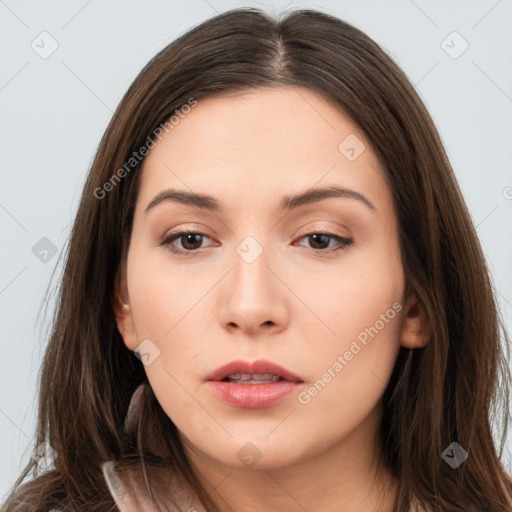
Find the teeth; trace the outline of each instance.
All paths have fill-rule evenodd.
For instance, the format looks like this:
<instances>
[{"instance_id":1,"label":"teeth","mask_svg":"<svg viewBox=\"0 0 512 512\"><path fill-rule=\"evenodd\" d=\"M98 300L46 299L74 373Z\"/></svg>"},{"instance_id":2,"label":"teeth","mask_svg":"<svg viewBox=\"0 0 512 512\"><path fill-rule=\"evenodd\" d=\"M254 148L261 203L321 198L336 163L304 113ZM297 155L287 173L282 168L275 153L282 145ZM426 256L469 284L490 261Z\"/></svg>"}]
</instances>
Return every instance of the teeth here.
<instances>
[{"instance_id":1,"label":"teeth","mask_svg":"<svg viewBox=\"0 0 512 512\"><path fill-rule=\"evenodd\" d=\"M260 380L277 379L277 381L280 377L272 375L273 374L252 374L252 378L256 380Z\"/></svg>"},{"instance_id":2,"label":"teeth","mask_svg":"<svg viewBox=\"0 0 512 512\"><path fill-rule=\"evenodd\" d=\"M230 381L238 381L238 383L244 383L251 384L249 383L270 382L276 382L280 380L280 377L268 373L266 374L248 374L239 372L237 373L228 375L226 378Z\"/></svg>"}]
</instances>

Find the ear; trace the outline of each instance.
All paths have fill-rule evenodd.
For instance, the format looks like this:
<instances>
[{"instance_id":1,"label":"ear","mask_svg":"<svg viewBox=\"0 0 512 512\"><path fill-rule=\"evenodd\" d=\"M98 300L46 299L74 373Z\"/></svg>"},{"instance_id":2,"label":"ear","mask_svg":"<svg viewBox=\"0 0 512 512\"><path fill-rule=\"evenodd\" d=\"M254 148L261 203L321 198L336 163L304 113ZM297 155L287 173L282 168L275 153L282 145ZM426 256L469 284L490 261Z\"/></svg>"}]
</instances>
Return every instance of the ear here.
<instances>
[{"instance_id":1,"label":"ear","mask_svg":"<svg viewBox=\"0 0 512 512\"><path fill-rule=\"evenodd\" d=\"M138 345L136 341L137 339L135 331L132 313L130 307L127 288L122 269L116 273L112 302L112 306L116 320L117 327L127 348L133 351L136 347Z\"/></svg>"},{"instance_id":2,"label":"ear","mask_svg":"<svg viewBox=\"0 0 512 512\"><path fill-rule=\"evenodd\" d=\"M420 348L426 345L430 339L431 333L430 325L423 308L417 297L415 292L409 289L407 296L400 338L401 345L407 348Z\"/></svg>"}]
</instances>

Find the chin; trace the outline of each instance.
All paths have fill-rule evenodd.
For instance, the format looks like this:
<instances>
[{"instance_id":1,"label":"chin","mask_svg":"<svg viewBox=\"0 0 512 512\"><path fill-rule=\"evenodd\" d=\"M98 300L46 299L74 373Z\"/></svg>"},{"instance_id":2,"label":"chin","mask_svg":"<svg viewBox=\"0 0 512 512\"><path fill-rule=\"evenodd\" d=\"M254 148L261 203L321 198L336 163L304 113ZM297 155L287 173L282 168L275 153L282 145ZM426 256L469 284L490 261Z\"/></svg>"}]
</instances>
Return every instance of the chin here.
<instances>
[{"instance_id":1,"label":"chin","mask_svg":"<svg viewBox=\"0 0 512 512\"><path fill-rule=\"evenodd\" d=\"M277 436L271 441L263 435L261 437L248 435L242 439L233 440L216 454L211 454L223 464L239 469L262 470L274 470L295 464L303 461L313 456L313 453L309 453L304 444L296 441L289 443ZM233 454L233 456L226 457L227 454ZM312 446L311 452L315 452Z\"/></svg>"}]
</instances>

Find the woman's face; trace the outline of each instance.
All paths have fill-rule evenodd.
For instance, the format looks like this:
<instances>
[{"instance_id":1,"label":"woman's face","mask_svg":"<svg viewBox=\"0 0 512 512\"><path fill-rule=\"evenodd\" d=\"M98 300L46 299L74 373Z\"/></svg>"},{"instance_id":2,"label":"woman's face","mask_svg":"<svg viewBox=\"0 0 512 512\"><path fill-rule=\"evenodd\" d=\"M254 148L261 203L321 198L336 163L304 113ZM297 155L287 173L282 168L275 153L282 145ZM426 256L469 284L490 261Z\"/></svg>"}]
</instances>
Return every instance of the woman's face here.
<instances>
[{"instance_id":1,"label":"woman's face","mask_svg":"<svg viewBox=\"0 0 512 512\"><path fill-rule=\"evenodd\" d=\"M413 314L404 296L404 280L395 212L384 172L368 141L350 119L316 93L305 88L283 87L202 100L186 111L145 157L126 267L126 293L120 297L129 307L117 311L119 329L128 348L141 350L148 378L160 405L176 425L190 451L229 466L273 468L303 461L334 447L372 440L380 418L380 400L391 374L399 346L413 343L407 330ZM251 373L251 383L208 381L217 368L236 360L249 364L262 358L287 370L296 377L262 384ZM201 234L179 236L165 245L161 241L183 230ZM281 373L275 367L261 365L253 373ZM181 193L153 202L163 191ZM239 373L236 366L216 376Z\"/></svg>"}]
</instances>

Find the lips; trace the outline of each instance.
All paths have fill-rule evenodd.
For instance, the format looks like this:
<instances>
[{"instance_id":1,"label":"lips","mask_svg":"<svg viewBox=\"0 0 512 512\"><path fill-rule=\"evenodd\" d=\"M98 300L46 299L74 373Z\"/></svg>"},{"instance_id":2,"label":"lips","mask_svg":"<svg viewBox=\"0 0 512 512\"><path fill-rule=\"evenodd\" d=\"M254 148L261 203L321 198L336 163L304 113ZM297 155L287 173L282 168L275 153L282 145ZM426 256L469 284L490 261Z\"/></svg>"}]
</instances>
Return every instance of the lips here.
<instances>
[{"instance_id":1,"label":"lips","mask_svg":"<svg viewBox=\"0 0 512 512\"><path fill-rule=\"evenodd\" d=\"M281 380L293 382L304 382L300 377L279 365L264 359L260 359L252 362L241 360L234 360L218 368L206 377L205 381L219 381L228 380L229 376L241 377L248 380L253 379L258 380L258 376L265 376L265 380L276 376Z\"/></svg>"},{"instance_id":2,"label":"lips","mask_svg":"<svg viewBox=\"0 0 512 512\"><path fill-rule=\"evenodd\" d=\"M237 359L219 368L206 377L206 386L215 397L227 405L241 409L262 409L277 406L287 400L294 394L298 393L305 384L301 378L285 368L270 361L262 359L252 362Z\"/></svg>"}]
</instances>

